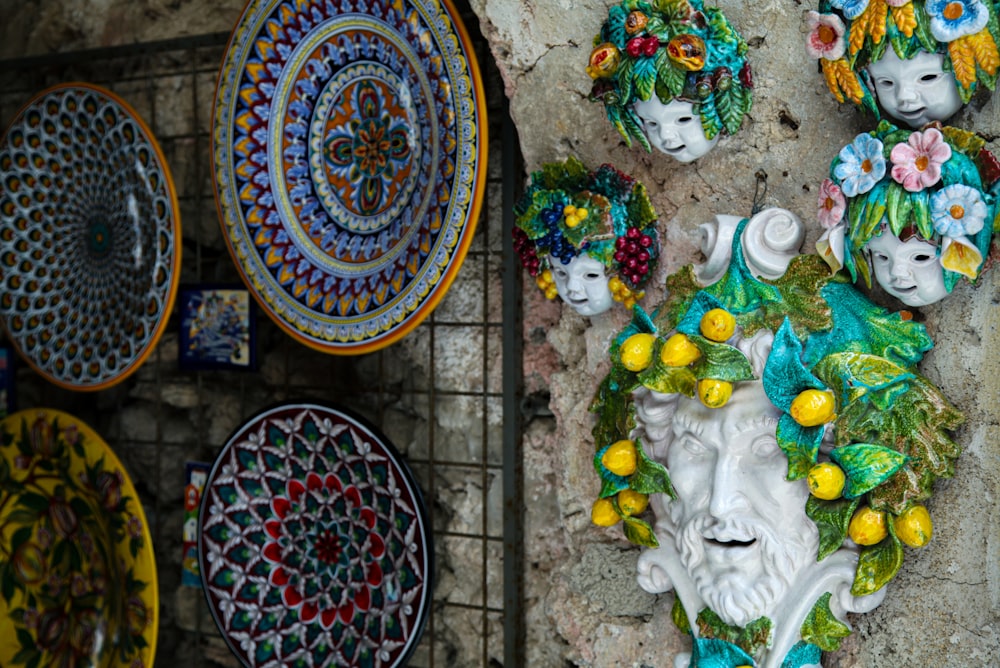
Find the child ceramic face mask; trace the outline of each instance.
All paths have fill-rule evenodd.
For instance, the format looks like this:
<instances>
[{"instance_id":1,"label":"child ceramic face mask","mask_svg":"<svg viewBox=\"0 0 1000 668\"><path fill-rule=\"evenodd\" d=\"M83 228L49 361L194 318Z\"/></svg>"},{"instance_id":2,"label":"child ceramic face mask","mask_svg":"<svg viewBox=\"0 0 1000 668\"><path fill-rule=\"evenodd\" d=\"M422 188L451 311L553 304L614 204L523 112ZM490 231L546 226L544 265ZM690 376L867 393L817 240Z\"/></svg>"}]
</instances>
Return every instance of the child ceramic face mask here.
<instances>
[{"instance_id":1,"label":"child ceramic face mask","mask_svg":"<svg viewBox=\"0 0 1000 668\"><path fill-rule=\"evenodd\" d=\"M655 269L659 251L655 212L641 183L606 164L590 172L574 157L560 163L549 163L532 175L531 184L515 207L514 246L526 268L549 300L558 296L581 315L588 317L607 312L617 300L630 309L644 294L642 289Z\"/></svg>"},{"instance_id":2,"label":"child ceramic face mask","mask_svg":"<svg viewBox=\"0 0 1000 668\"><path fill-rule=\"evenodd\" d=\"M651 146L683 163L689 163L706 154L718 143L719 135L709 140L706 136L698 113L694 111L692 103L676 99L665 105L654 97L649 100L637 101L634 105L635 112L642 123L643 131Z\"/></svg>"},{"instance_id":3,"label":"child ceramic face mask","mask_svg":"<svg viewBox=\"0 0 1000 668\"><path fill-rule=\"evenodd\" d=\"M945 121L957 112L963 104L958 87L952 74L943 70L944 54L919 51L910 59L901 60L890 47L880 60L869 64L867 68L878 102L887 115L912 129L917 129L932 121Z\"/></svg>"},{"instance_id":4,"label":"child ceramic face mask","mask_svg":"<svg viewBox=\"0 0 1000 668\"><path fill-rule=\"evenodd\" d=\"M1000 61L1000 27L993 2L981 0L820 0L819 10L806 13L807 30L806 49L808 55L819 60L827 86L838 102L849 101L880 118L882 112L916 130L931 121L946 121L981 88L994 89ZM913 96L922 97L924 110L919 110L920 104Z\"/></svg>"},{"instance_id":5,"label":"child ceramic face mask","mask_svg":"<svg viewBox=\"0 0 1000 668\"><path fill-rule=\"evenodd\" d=\"M721 135L735 135L752 105L752 76L746 56L749 47L717 7L703 7L701 0L688 0L678 3L649 3L626 0L610 8L608 18L595 38L587 71L594 81L589 99L603 101L608 119L630 147L636 139L648 152L654 148L682 162L691 162L711 150ZM677 136L660 135L664 128L672 129L677 124Z\"/></svg>"},{"instance_id":6,"label":"child ceramic face mask","mask_svg":"<svg viewBox=\"0 0 1000 668\"><path fill-rule=\"evenodd\" d=\"M890 294L910 306L926 306L948 295L962 275L973 282L979 275L992 238L996 209L993 187L1000 175L1000 165L985 147L985 140L972 133L949 127L929 125L920 131L901 130L883 120L875 131L858 135L831 163L830 177L820 184L817 217L825 231L817 243L817 250L835 272L846 267L854 281L861 277L870 287L871 275Z\"/></svg>"}]
</instances>

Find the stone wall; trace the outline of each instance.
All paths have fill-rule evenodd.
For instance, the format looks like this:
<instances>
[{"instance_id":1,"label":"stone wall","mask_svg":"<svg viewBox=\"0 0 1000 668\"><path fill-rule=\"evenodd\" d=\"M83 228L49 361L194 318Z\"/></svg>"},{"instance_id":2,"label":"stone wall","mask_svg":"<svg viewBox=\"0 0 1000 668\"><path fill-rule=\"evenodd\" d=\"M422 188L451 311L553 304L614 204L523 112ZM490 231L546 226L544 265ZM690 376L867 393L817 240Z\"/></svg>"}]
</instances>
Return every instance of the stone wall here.
<instances>
[{"instance_id":1,"label":"stone wall","mask_svg":"<svg viewBox=\"0 0 1000 668\"><path fill-rule=\"evenodd\" d=\"M587 0L471 0L508 95L528 170L574 154L592 167L607 161L645 182L658 212L665 250L653 285L682 265L698 260L698 225L718 213L748 215L759 170L767 175L764 203L790 209L811 223L818 187L836 150L870 123L851 108L837 106L803 49L803 14L813 4L796 0L730 0L721 9L749 43L756 84L754 106L739 135L724 140L706 157L687 167L660 155L626 148L597 105L586 101L591 81L584 71L592 41L611 3ZM637 552L616 529L600 530L589 522L589 506L599 487L591 465L589 398L606 368L606 343L624 322L620 312L589 322L547 300L527 280L524 292L526 405L536 408L524 431L527 666L664 667L685 642L668 618L673 597L646 595L634 582ZM1000 485L1000 426L997 404L1000 399L1000 278L994 268L976 286L960 285L948 300L919 314L939 344L922 368L969 417L957 436L965 449L953 480L940 483L930 504L937 536L927 548L909 554L883 605L874 612L851 619L856 633L824 661L828 668L888 668L906 664L957 668L994 663L1000 644ZM239 15L241 0L43 0L28 3L0 0L0 59L227 31ZM364 373L327 362L321 367L277 331L263 333L279 364L264 365L261 384L230 386L221 381L202 386L143 393L171 379L169 340L127 395L114 391L96 403L70 396L64 402L94 416L115 414L116 429L139 430L152 416L166 417L167 439L176 444L193 437L215 443L232 429L248 405L289 395L289 377L306 387L320 386L337 373ZM437 656L446 665L477 666L482 639L455 617L437 627L445 640ZM444 527L460 533L476 508L465 505L482 488L482 481L441 480ZM395 405L388 414L393 438L420 453L427 411L416 403ZM953 124L1000 136L999 102L979 98ZM458 550L444 568L441 583L451 601L474 599L476 585L460 578L465 554ZM440 428L449 449L467 446L461 416L465 408L458 406ZM406 377L426 342L415 336L398 345L401 374ZM144 446L125 464L141 472L166 455ZM445 375L462 376L469 356L444 357ZM206 223L197 241L210 248L220 240ZM503 661L495 634L486 643L491 660ZM181 494L168 485L155 487L165 503ZM173 628L192 627L193 620L166 618ZM654 305L663 294L654 286L646 300ZM161 635L161 643L178 642L187 635ZM191 659L202 648L178 652ZM46 390L21 396L28 403ZM170 615L195 615L181 607ZM214 400L199 413L206 395Z\"/></svg>"}]
</instances>

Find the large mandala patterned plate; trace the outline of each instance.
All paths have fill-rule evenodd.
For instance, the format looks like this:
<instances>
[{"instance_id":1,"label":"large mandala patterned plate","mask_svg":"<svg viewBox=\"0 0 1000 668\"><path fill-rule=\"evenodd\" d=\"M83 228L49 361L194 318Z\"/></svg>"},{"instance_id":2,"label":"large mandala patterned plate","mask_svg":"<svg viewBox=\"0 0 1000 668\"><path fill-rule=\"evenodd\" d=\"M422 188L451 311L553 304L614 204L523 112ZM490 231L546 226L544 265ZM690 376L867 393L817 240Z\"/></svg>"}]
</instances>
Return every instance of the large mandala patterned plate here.
<instances>
[{"instance_id":1,"label":"large mandala patterned plate","mask_svg":"<svg viewBox=\"0 0 1000 668\"><path fill-rule=\"evenodd\" d=\"M88 84L76 83L55 86L39 94L20 111L0 142L0 316L19 353L42 375L64 388L97 391L124 380L149 356L166 325L176 292L180 265L180 224L177 200L168 168L153 134L130 106L109 91Z\"/></svg>"},{"instance_id":2,"label":"large mandala patterned plate","mask_svg":"<svg viewBox=\"0 0 1000 668\"><path fill-rule=\"evenodd\" d=\"M361 419L341 409L312 404L288 404L262 412L238 429L220 452L206 485L199 516L199 559L204 588L213 616L234 654L248 667L402 666L419 641L430 603L433 548L422 499L409 471L391 443Z\"/></svg>"},{"instance_id":3,"label":"large mandala patterned plate","mask_svg":"<svg viewBox=\"0 0 1000 668\"><path fill-rule=\"evenodd\" d=\"M129 477L112 450L89 426L69 414L49 409L33 409L17 412L0 421L0 639L0 666L32 668L67 666L114 668L144 668L153 666L158 630L158 589L154 555L144 511Z\"/></svg>"},{"instance_id":4,"label":"large mandala patterned plate","mask_svg":"<svg viewBox=\"0 0 1000 668\"><path fill-rule=\"evenodd\" d=\"M362 354L388 345L411 331L432 311L448 289L470 246L481 206L486 164L486 118L482 83L466 32L448 0L250 0L232 35L218 85L213 129L216 193L227 243L244 279L270 317L295 338L312 347L336 354Z\"/></svg>"}]
</instances>

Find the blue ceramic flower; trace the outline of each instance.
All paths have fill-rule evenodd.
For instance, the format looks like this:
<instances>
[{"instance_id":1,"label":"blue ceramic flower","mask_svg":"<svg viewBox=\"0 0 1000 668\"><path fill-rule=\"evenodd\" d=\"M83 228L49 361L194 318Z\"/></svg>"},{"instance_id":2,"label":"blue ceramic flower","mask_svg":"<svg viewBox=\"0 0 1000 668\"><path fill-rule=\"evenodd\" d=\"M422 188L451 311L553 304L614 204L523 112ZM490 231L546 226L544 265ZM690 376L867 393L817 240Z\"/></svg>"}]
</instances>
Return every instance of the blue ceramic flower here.
<instances>
[{"instance_id":1,"label":"blue ceramic flower","mask_svg":"<svg viewBox=\"0 0 1000 668\"><path fill-rule=\"evenodd\" d=\"M840 151L839 156L840 161L834 169L834 176L841 181L841 188L844 195L848 197L854 197L868 192L884 177L886 170L886 165L883 153L883 145L880 140L866 133L862 133Z\"/></svg>"},{"instance_id":2,"label":"blue ceramic flower","mask_svg":"<svg viewBox=\"0 0 1000 668\"><path fill-rule=\"evenodd\" d=\"M988 10L981 0L928 0L925 6L925 10L931 19L930 28L933 35L939 42L949 42L961 37L975 34L981 31L987 24L989 17Z\"/></svg>"},{"instance_id":3,"label":"blue ceramic flower","mask_svg":"<svg viewBox=\"0 0 1000 668\"><path fill-rule=\"evenodd\" d=\"M980 192L975 188L961 184L953 184L936 192L930 199L932 221L936 232L944 237L957 238L975 234L982 230L987 213L987 207Z\"/></svg>"},{"instance_id":4,"label":"blue ceramic flower","mask_svg":"<svg viewBox=\"0 0 1000 668\"><path fill-rule=\"evenodd\" d=\"M869 4L869 0L831 0L831 5L836 8L841 10L846 18L853 20L862 14Z\"/></svg>"}]
</instances>

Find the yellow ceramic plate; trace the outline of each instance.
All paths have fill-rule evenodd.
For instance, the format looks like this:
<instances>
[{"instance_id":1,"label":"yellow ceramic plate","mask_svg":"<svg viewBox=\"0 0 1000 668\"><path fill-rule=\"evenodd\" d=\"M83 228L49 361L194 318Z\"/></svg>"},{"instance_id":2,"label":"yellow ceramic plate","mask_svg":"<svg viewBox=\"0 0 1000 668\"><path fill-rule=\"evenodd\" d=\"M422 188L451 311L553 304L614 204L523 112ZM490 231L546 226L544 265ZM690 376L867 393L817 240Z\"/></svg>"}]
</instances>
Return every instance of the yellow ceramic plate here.
<instances>
[{"instance_id":1,"label":"yellow ceramic plate","mask_svg":"<svg viewBox=\"0 0 1000 668\"><path fill-rule=\"evenodd\" d=\"M52 666L87 666L143 668L153 666L158 626L158 591L154 556L146 519L131 481L110 447L87 425L67 413L48 409L27 409L0 420L0 639L0 667L46 668Z\"/></svg>"}]
</instances>

